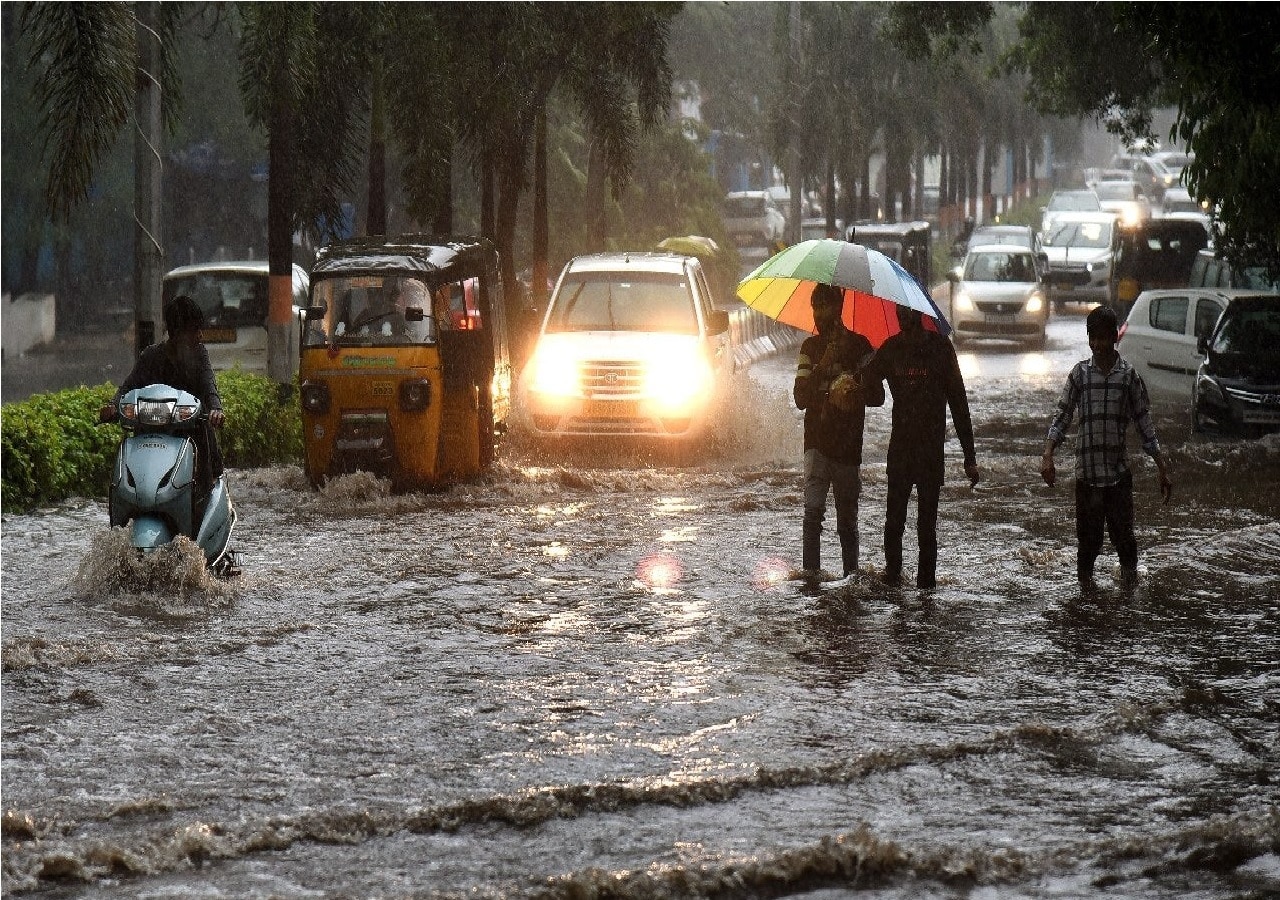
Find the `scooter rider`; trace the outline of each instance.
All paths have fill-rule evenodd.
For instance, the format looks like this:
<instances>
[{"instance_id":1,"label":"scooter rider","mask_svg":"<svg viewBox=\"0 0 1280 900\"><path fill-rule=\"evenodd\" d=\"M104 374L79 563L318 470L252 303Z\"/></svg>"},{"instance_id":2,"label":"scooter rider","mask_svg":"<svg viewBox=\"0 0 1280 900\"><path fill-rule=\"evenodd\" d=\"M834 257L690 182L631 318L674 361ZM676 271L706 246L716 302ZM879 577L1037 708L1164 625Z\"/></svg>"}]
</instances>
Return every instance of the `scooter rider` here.
<instances>
[{"instance_id":1,"label":"scooter rider","mask_svg":"<svg viewBox=\"0 0 1280 900\"><path fill-rule=\"evenodd\" d=\"M198 398L207 412L207 420L195 432L197 455L197 478L201 494L207 494L223 471L223 461L213 429L223 426L225 417L207 351L201 341L200 330L204 323L204 312L189 296L179 295L166 304L163 311L167 339L144 349L112 401L100 408L99 419L103 422L113 422L117 419L119 398L127 391L157 383L165 384L192 394Z\"/></svg>"}]
</instances>

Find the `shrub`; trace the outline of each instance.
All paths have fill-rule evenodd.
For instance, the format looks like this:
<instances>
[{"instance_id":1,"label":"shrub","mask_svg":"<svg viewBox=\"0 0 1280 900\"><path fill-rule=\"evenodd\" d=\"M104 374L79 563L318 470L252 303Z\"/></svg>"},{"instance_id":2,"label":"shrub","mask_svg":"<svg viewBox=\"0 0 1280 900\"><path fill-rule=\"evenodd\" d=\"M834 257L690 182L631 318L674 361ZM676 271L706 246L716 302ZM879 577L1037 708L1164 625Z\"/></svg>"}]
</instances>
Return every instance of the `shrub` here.
<instances>
[{"instance_id":1,"label":"shrub","mask_svg":"<svg viewBox=\"0 0 1280 900\"><path fill-rule=\"evenodd\" d=\"M35 395L23 401L4 404L0 417L0 507L6 512L20 512L75 496L105 498L115 453L122 434L118 426L98 424L98 409L115 395L115 385L106 384ZM242 468L300 462L302 455L301 419L294 393L282 400L279 386L266 377L234 370L216 374L228 424L217 435L226 466Z\"/></svg>"}]
</instances>

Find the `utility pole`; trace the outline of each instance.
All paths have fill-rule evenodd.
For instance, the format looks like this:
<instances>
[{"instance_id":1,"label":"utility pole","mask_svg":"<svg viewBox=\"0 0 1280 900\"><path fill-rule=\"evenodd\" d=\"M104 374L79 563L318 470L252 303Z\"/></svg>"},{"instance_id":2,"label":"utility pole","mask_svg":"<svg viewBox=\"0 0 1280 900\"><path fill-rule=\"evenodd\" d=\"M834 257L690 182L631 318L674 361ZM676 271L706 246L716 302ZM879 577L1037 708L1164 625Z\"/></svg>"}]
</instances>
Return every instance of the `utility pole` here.
<instances>
[{"instance_id":1,"label":"utility pole","mask_svg":"<svg viewBox=\"0 0 1280 900\"><path fill-rule=\"evenodd\" d=\"M136 2L135 7L137 55L137 70L135 100L135 196L134 207L135 229L134 270L135 314L135 356L157 339L157 324L162 318L161 278L164 255L161 231L162 168L161 147L162 134L160 68L161 53L156 2Z\"/></svg>"}]
</instances>

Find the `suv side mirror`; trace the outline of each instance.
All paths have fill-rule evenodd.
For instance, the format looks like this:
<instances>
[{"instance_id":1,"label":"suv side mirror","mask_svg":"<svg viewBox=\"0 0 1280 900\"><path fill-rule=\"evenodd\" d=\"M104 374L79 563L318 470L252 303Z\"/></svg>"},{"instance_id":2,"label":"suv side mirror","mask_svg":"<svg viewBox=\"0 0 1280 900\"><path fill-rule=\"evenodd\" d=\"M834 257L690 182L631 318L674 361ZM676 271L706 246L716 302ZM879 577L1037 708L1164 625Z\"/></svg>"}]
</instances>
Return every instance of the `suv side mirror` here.
<instances>
[{"instance_id":1,"label":"suv side mirror","mask_svg":"<svg viewBox=\"0 0 1280 900\"><path fill-rule=\"evenodd\" d=\"M1197 340L1197 351L1202 356L1207 355L1208 351L1209 339L1207 335L1202 335Z\"/></svg>"},{"instance_id":2,"label":"suv side mirror","mask_svg":"<svg viewBox=\"0 0 1280 900\"><path fill-rule=\"evenodd\" d=\"M710 334L715 335L721 334L729 330L730 325L730 321L728 312L723 310L713 310L710 314L708 323L708 329Z\"/></svg>"}]
</instances>

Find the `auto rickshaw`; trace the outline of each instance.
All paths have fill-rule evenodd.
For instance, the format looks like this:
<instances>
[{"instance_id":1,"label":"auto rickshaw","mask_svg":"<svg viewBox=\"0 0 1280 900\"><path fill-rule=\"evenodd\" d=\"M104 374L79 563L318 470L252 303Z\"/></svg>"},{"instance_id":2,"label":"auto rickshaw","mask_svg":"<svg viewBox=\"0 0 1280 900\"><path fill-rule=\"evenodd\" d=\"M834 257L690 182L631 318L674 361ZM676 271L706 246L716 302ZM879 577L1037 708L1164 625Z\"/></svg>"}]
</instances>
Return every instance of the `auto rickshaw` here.
<instances>
[{"instance_id":1,"label":"auto rickshaw","mask_svg":"<svg viewBox=\"0 0 1280 900\"><path fill-rule=\"evenodd\" d=\"M313 266L300 361L300 397L307 478L317 487L328 477L360 470L388 478L396 490L434 486L484 473L494 461L497 435L504 430L511 403L511 369L497 252L486 238L408 235L350 240L321 247Z\"/></svg>"}]
</instances>

